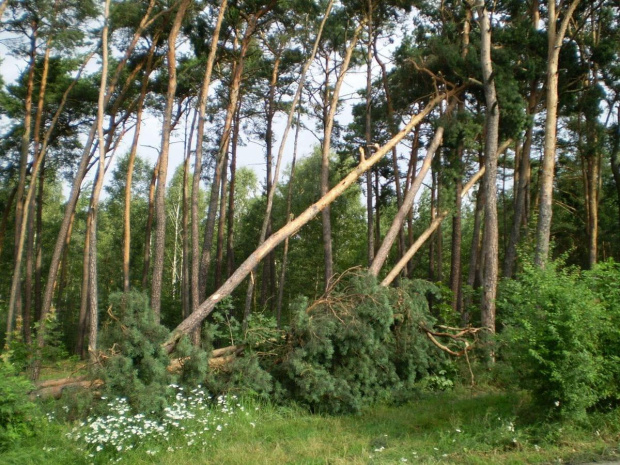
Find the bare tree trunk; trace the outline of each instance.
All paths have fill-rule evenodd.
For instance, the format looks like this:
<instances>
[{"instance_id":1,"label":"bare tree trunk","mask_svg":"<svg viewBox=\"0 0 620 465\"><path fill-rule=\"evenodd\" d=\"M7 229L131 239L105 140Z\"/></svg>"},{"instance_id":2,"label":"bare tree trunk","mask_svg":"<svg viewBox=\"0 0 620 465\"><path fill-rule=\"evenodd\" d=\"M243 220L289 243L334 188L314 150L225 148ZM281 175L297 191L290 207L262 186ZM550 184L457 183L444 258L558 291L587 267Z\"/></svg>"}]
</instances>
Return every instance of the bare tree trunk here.
<instances>
[{"instance_id":1,"label":"bare tree trunk","mask_svg":"<svg viewBox=\"0 0 620 465\"><path fill-rule=\"evenodd\" d=\"M176 41L187 9L191 0L181 0L175 15L171 30L168 37L167 65L168 71L168 86L166 94L166 103L162 128L162 133L159 168L155 204L155 244L151 296L151 306L156 322L160 322L161 312L161 300L164 260L165 246L166 217L165 206L165 197L170 139L172 112L177 85L176 66Z\"/></svg>"},{"instance_id":2,"label":"bare tree trunk","mask_svg":"<svg viewBox=\"0 0 620 465\"><path fill-rule=\"evenodd\" d=\"M365 156L369 157L372 144L372 119L371 115L372 107L372 44L374 42L373 35L372 10L372 0L367 0L367 6L368 10L367 15L368 39L366 59L367 63L366 78L365 137L366 143L365 152ZM375 254L375 234L373 218L372 170L369 170L366 175L367 219L367 250L368 266L372 264ZM380 237L377 230L376 235Z\"/></svg>"},{"instance_id":3,"label":"bare tree trunk","mask_svg":"<svg viewBox=\"0 0 620 465\"><path fill-rule=\"evenodd\" d=\"M331 149L331 138L333 130L334 120L339 99L340 90L345 76L349 66L352 54L358 39L362 26L360 25L356 29L350 42L346 50L345 56L340 68L340 73L338 77L332 93L329 105L322 144L322 157L320 187L320 192L322 197L326 196L329 189L329 160ZM325 289L329 288L329 283L334 273L333 268L332 236L331 229L330 209L328 205L322 211L322 222L324 253L325 275L324 274Z\"/></svg>"},{"instance_id":4,"label":"bare tree trunk","mask_svg":"<svg viewBox=\"0 0 620 465\"><path fill-rule=\"evenodd\" d=\"M199 236L200 221L198 199L199 201L200 181L202 166L203 144L206 108L213 66L216 54L222 22L227 6L227 0L221 0L216 25L213 34L201 89L198 110L198 123L196 149L192 187L191 212L192 232L191 230L192 239L191 298L192 312L198 308L201 296L199 279L200 271ZM197 331L194 335L194 342L198 343L200 334Z\"/></svg>"},{"instance_id":5,"label":"bare tree trunk","mask_svg":"<svg viewBox=\"0 0 620 465\"><path fill-rule=\"evenodd\" d=\"M36 42L38 31L38 25L34 20L32 26L33 30L30 47L30 58L24 106L24 130L21 139L20 162L19 176L16 197L14 251L14 261L13 280L18 282L12 287L7 316L7 321L5 345L9 345L11 338L15 316L21 309L21 280L22 254L19 249L19 244L22 240L20 236L25 235L27 231L27 221L23 220L24 210L29 205L24 200L29 148L31 135L32 117L32 98L34 83L34 77L36 61ZM32 191L36 183L36 176L31 176Z\"/></svg>"},{"instance_id":6,"label":"bare tree trunk","mask_svg":"<svg viewBox=\"0 0 620 465\"><path fill-rule=\"evenodd\" d=\"M430 225L411 246L395 266L388 274L381 283L382 286L389 286L405 267L406 265L429 237L430 237L440 224L448 215L449 211L445 210L434 218ZM466 195L471 188L483 175L485 171L484 167L474 175L463 189L462 192L462 196Z\"/></svg>"},{"instance_id":7,"label":"bare tree trunk","mask_svg":"<svg viewBox=\"0 0 620 465\"><path fill-rule=\"evenodd\" d=\"M520 157L518 181L515 178L515 190L516 188L514 215L510 235L509 241L504 261L503 271L503 275L509 278L513 276L514 269L514 265L516 258L516 249L521 237L521 233L528 221L528 216L526 208L529 194L531 149L533 140L533 121L526 131L524 144L520 152ZM528 105L528 116L534 117L536 113L536 108L539 98L536 81L532 81L530 88L530 93Z\"/></svg>"},{"instance_id":8,"label":"bare tree trunk","mask_svg":"<svg viewBox=\"0 0 620 465\"><path fill-rule=\"evenodd\" d=\"M277 328L281 328L281 319L283 298L287 266L288 259L289 237L285 239L284 247L279 285L278 293L276 314ZM286 210L286 219L288 225L292 219L291 211L292 207L292 197L298 144L298 140L300 125L300 112L298 109L298 121L296 128L293 154L293 158L291 164L291 171L288 188Z\"/></svg>"},{"instance_id":9,"label":"bare tree trunk","mask_svg":"<svg viewBox=\"0 0 620 465\"><path fill-rule=\"evenodd\" d=\"M238 141L240 129L240 108L238 107L235 118L233 133L231 152L230 175L228 207L227 220L228 224L227 231L227 279L233 273L235 265L234 252L234 233L235 211L235 195L236 173L236 164Z\"/></svg>"},{"instance_id":10,"label":"bare tree trunk","mask_svg":"<svg viewBox=\"0 0 620 465\"><path fill-rule=\"evenodd\" d=\"M547 67L546 100L547 118L546 117L544 148L542 167L540 174L540 200L536 239L535 265L544 268L549 256L552 213L553 187L557 137L558 83L558 77L559 55L568 25L580 0L572 0L566 11L558 30L557 23L560 12L556 12L556 0L548 0L548 44Z\"/></svg>"},{"instance_id":11,"label":"bare tree trunk","mask_svg":"<svg viewBox=\"0 0 620 465\"><path fill-rule=\"evenodd\" d=\"M220 185L220 208L218 222L218 230L216 250L215 288L219 288L222 281L223 270L224 246L224 236L226 224L226 219L227 207L226 198L228 186L226 169L228 165L228 152L225 153L223 167L224 165L224 170Z\"/></svg>"},{"instance_id":12,"label":"bare tree trunk","mask_svg":"<svg viewBox=\"0 0 620 465\"><path fill-rule=\"evenodd\" d=\"M156 184L158 176L160 163L160 159L159 156L157 162L153 170L149 190L148 213L145 231L145 241L143 261L142 283L142 287L145 292L148 287L148 279L150 267L152 232L153 219L154 215L155 196Z\"/></svg>"},{"instance_id":13,"label":"bare tree trunk","mask_svg":"<svg viewBox=\"0 0 620 465\"><path fill-rule=\"evenodd\" d=\"M495 301L498 278L498 251L499 247L497 205L497 189L496 184L498 152L499 122L499 110L495 86L491 56L491 26L489 13L483 5L477 7L478 19L481 35L481 53L480 58L483 78L486 107L485 138L485 146L484 150L486 181L484 186L485 192L484 227L484 240L482 246L482 251L484 264L483 283L483 293L481 305L481 323L491 332L495 332Z\"/></svg>"},{"instance_id":14,"label":"bare tree trunk","mask_svg":"<svg viewBox=\"0 0 620 465\"><path fill-rule=\"evenodd\" d=\"M153 40L147 60L146 70L143 77L141 85L141 91L137 105L136 122L134 130L134 135L130 151L128 162L125 190L123 221L124 225L123 234L123 284L124 292L128 293L130 289L130 262L131 240L131 192L133 175L142 121L142 115L144 103L148 88L149 78L152 71L152 62L157 40Z\"/></svg>"},{"instance_id":15,"label":"bare tree trunk","mask_svg":"<svg viewBox=\"0 0 620 465\"><path fill-rule=\"evenodd\" d=\"M263 257L288 237L293 234L319 214L320 211L337 198L367 170L381 159L413 129L423 118L427 116L434 107L444 99L451 96L453 92L446 94L441 94L430 100L425 108L410 120L403 130L382 147L377 150L370 158L363 161L351 172L318 201L312 205L292 221L272 235L247 258L221 287L201 304L199 308L195 310L193 314L178 325L164 345L167 351L173 350L178 340L184 335L194 330L213 310L216 304L231 293L251 272Z\"/></svg>"}]
</instances>

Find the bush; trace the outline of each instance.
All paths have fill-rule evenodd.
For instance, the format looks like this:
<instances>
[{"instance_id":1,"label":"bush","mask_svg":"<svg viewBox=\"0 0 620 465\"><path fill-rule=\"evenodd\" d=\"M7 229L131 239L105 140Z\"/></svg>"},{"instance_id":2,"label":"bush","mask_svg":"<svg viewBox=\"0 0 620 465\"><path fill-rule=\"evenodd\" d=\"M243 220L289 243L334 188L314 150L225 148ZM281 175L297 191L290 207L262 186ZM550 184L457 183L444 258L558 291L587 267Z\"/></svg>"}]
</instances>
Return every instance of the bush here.
<instances>
[{"instance_id":1,"label":"bush","mask_svg":"<svg viewBox=\"0 0 620 465\"><path fill-rule=\"evenodd\" d=\"M104 362L97 374L104 382L104 390L109 397L125 397L131 406L141 412L161 411L165 406L168 387L175 379L167 370L170 360L162 345L170 334L165 327L155 322L154 315L148 304L148 297L134 290L127 294L120 292L111 294L109 298L111 309L108 313L112 316L102 329L101 346L107 350L103 357Z\"/></svg>"},{"instance_id":2,"label":"bush","mask_svg":"<svg viewBox=\"0 0 620 465\"><path fill-rule=\"evenodd\" d=\"M617 388L620 377L620 366L618 355L620 348L620 335L618 327L620 316L617 285L620 279L618 265L606 264L584 273L572 268L563 268L557 263L549 263L544 270L527 264L517 280L503 282L497 305L506 327L500 337L502 343L500 354L515 371L515 377L519 386L532 392L535 403L552 417L583 418L587 411L614 397L617 401Z\"/></svg>"},{"instance_id":3,"label":"bush","mask_svg":"<svg viewBox=\"0 0 620 465\"><path fill-rule=\"evenodd\" d=\"M23 436L31 435L38 419L38 411L36 405L29 400L28 393L33 387L32 383L27 379L19 374L14 366L8 361L9 355L4 353L0 358L0 450L5 448L11 443Z\"/></svg>"},{"instance_id":4,"label":"bush","mask_svg":"<svg viewBox=\"0 0 620 465\"><path fill-rule=\"evenodd\" d=\"M389 398L392 392L412 386L420 378L437 366L442 356L419 331L418 326L422 323L432 326L425 293L433 287L430 283L408 282L398 289L389 289L378 285L375 279L366 275L350 277L336 290L311 305L303 298L297 302L288 339L289 347L282 363L276 365L272 373L279 383L278 390L288 397L307 405L313 410L334 413L357 412L365 405L383 399Z\"/></svg>"}]
</instances>

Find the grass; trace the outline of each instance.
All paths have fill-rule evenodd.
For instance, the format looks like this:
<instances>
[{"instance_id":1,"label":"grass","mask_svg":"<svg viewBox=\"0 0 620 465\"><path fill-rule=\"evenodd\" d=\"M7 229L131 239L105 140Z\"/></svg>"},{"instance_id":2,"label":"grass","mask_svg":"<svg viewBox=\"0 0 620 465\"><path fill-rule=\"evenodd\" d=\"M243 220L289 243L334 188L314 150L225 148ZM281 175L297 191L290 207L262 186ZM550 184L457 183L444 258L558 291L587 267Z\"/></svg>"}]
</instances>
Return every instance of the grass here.
<instances>
[{"instance_id":1,"label":"grass","mask_svg":"<svg viewBox=\"0 0 620 465\"><path fill-rule=\"evenodd\" d=\"M134 450L98 453L91 447L92 458L79 448L85 444L66 438L71 426L58 422L44 425L34 437L25 439L0 456L1 464L72 464L107 463L122 458L120 463L135 464L285 464L394 464L400 463L452 464L578 463L596 459L617 457L619 437L617 413L593 416L589 425L542 425L533 421L528 411L527 399L520 395L491 392L458 391L445 393L426 394L411 403L398 406L376 406L357 416L334 417L311 414L297 407L277 407L258 403L252 400L238 401L243 407L219 422L225 427L216 434L212 429L188 446L187 432L198 425L194 419L183 422L173 431L168 441L149 439L140 440Z\"/></svg>"}]
</instances>

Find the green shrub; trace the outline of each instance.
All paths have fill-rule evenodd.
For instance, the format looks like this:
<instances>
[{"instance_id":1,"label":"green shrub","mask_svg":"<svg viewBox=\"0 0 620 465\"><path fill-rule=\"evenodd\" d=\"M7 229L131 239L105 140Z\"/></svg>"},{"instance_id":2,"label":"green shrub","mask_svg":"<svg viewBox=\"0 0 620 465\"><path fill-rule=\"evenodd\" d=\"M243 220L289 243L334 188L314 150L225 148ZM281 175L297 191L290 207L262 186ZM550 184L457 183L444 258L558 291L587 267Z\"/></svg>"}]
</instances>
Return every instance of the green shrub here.
<instances>
[{"instance_id":1,"label":"green shrub","mask_svg":"<svg viewBox=\"0 0 620 465\"><path fill-rule=\"evenodd\" d=\"M366 404L389 398L392 392L413 386L416 381L437 366L442 356L418 330L420 322L432 326L432 319L429 315L425 292L434 288L428 283L413 282L405 283L398 289L389 289L378 285L375 279L366 275L353 277L343 282L339 289L310 305L304 298L297 301L288 337L288 349L283 361L274 367L272 373L278 382L278 393L307 405L313 410L334 413L357 412Z\"/></svg>"},{"instance_id":2,"label":"green shrub","mask_svg":"<svg viewBox=\"0 0 620 465\"><path fill-rule=\"evenodd\" d=\"M148 298L135 290L127 294L121 292L110 294L110 318L102 328L101 345L106 351L103 357L104 362L97 374L104 382L104 391L108 397L125 397L132 407L141 412L161 411L165 406L168 387L174 380L174 376L167 370L170 358L162 346L169 333L165 327L155 322L154 315L148 304Z\"/></svg>"},{"instance_id":3,"label":"green shrub","mask_svg":"<svg viewBox=\"0 0 620 465\"><path fill-rule=\"evenodd\" d=\"M570 418L582 418L587 410L614 396L617 400L617 389L620 372L618 360L620 345L618 322L620 315L617 285L620 275L617 265L607 264L584 273L572 268L562 268L560 263L549 263L544 270L527 263L517 280L503 282L499 295L498 309L505 327L499 339L502 343L500 354L515 371L515 377L520 387L531 391L539 407L551 416Z\"/></svg>"},{"instance_id":4,"label":"green shrub","mask_svg":"<svg viewBox=\"0 0 620 465\"><path fill-rule=\"evenodd\" d=\"M0 358L0 450L6 448L8 445L21 437L32 434L38 418L38 410L36 405L29 400L28 393L32 390L33 386L29 380L19 374L16 369L9 361L9 354L5 353Z\"/></svg>"}]
</instances>

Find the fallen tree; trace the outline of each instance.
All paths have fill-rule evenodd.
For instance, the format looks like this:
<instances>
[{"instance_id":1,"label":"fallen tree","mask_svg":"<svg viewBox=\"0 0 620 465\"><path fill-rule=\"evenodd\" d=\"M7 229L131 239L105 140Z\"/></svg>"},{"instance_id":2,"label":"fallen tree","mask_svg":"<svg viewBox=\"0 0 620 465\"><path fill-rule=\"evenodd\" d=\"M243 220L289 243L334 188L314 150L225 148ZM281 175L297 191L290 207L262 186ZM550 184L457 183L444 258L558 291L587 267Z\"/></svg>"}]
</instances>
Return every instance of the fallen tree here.
<instances>
[{"instance_id":1,"label":"fallen tree","mask_svg":"<svg viewBox=\"0 0 620 465\"><path fill-rule=\"evenodd\" d=\"M237 269L220 288L210 296L189 316L176 327L163 345L167 352L171 353L177 343L183 335L190 334L214 309L216 304L226 296L230 295L264 257L287 238L292 235L316 216L326 207L332 203L365 172L377 163L414 129L432 110L439 103L457 93L462 89L458 88L438 94L430 100L422 111L411 118L409 122L400 132L368 158L360 161L356 168L352 171L325 195L294 219L272 235L249 256Z\"/></svg>"}]
</instances>

